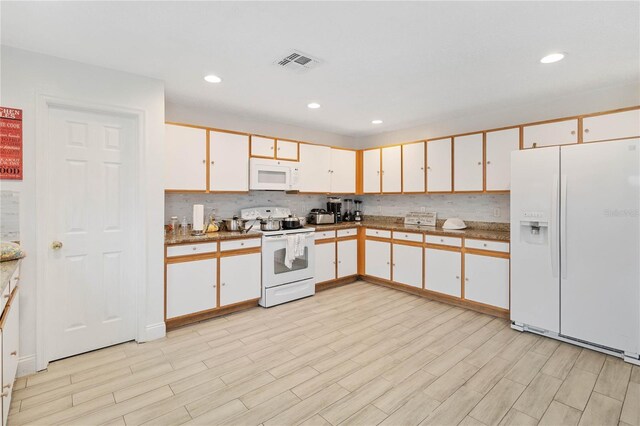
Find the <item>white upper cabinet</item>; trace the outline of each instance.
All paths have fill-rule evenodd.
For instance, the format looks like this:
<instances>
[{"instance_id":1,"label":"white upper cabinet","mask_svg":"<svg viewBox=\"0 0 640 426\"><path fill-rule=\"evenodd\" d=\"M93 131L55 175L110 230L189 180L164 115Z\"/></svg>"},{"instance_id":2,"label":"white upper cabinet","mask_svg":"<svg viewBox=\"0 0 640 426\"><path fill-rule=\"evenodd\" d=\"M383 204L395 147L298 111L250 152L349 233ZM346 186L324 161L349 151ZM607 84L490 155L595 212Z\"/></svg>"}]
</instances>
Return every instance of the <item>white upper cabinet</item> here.
<instances>
[{"instance_id":1,"label":"white upper cabinet","mask_svg":"<svg viewBox=\"0 0 640 426\"><path fill-rule=\"evenodd\" d=\"M356 151L350 150L331 148L330 161L330 192L335 193L355 193L356 189Z\"/></svg>"},{"instance_id":2,"label":"white upper cabinet","mask_svg":"<svg viewBox=\"0 0 640 426\"><path fill-rule=\"evenodd\" d=\"M279 140L277 140L276 145L276 158L279 159L293 161L298 161L298 142Z\"/></svg>"},{"instance_id":3,"label":"white upper cabinet","mask_svg":"<svg viewBox=\"0 0 640 426\"><path fill-rule=\"evenodd\" d=\"M225 191L240 192L249 190L249 136L247 135L214 131L210 131L209 139L210 149L210 177L209 188L211 192L220 191Z\"/></svg>"},{"instance_id":4,"label":"white upper cabinet","mask_svg":"<svg viewBox=\"0 0 640 426\"><path fill-rule=\"evenodd\" d=\"M419 192L417 193L425 192L425 143L423 142L402 145L402 154L403 192Z\"/></svg>"},{"instance_id":5,"label":"white upper cabinet","mask_svg":"<svg viewBox=\"0 0 640 426\"><path fill-rule=\"evenodd\" d=\"M519 128L508 129L490 132L486 133L485 147L486 153L486 191L503 191L510 190L510 162L511 152L519 150L519 145L520 135Z\"/></svg>"},{"instance_id":6,"label":"white upper cabinet","mask_svg":"<svg viewBox=\"0 0 640 426\"><path fill-rule=\"evenodd\" d=\"M206 137L207 130L179 125L165 124L165 189L172 190L206 190L206 172L207 168Z\"/></svg>"},{"instance_id":7,"label":"white upper cabinet","mask_svg":"<svg viewBox=\"0 0 640 426\"><path fill-rule=\"evenodd\" d=\"M300 181L300 191L307 192L328 193L331 189L331 148L326 146L315 145L303 143L300 146L300 173L299 177Z\"/></svg>"},{"instance_id":8,"label":"white upper cabinet","mask_svg":"<svg viewBox=\"0 0 640 426\"><path fill-rule=\"evenodd\" d=\"M452 189L452 177L451 138L444 138L446 139L431 140L427 142L427 192L450 192Z\"/></svg>"},{"instance_id":9,"label":"white upper cabinet","mask_svg":"<svg viewBox=\"0 0 640 426\"><path fill-rule=\"evenodd\" d=\"M571 119L562 121L526 126L523 127L523 148L531 148L557 145L572 144L577 143L578 139L577 131L578 127L578 119Z\"/></svg>"},{"instance_id":10,"label":"white upper cabinet","mask_svg":"<svg viewBox=\"0 0 640 426\"><path fill-rule=\"evenodd\" d=\"M600 115L583 118L583 142L590 142L606 140L610 140L633 137L640 137L640 109L633 110L609 114Z\"/></svg>"},{"instance_id":11,"label":"white upper cabinet","mask_svg":"<svg viewBox=\"0 0 640 426\"><path fill-rule=\"evenodd\" d=\"M251 156L258 157L274 158L275 146L275 139L258 136L251 136Z\"/></svg>"},{"instance_id":12,"label":"white upper cabinet","mask_svg":"<svg viewBox=\"0 0 640 426\"><path fill-rule=\"evenodd\" d=\"M394 146L390 147L386 147L381 149L382 157L382 193L400 193L402 190L402 185L401 146Z\"/></svg>"},{"instance_id":13,"label":"white upper cabinet","mask_svg":"<svg viewBox=\"0 0 640 426\"><path fill-rule=\"evenodd\" d=\"M380 169L380 161L381 149L372 149L363 151L363 193L380 193L381 188Z\"/></svg>"},{"instance_id":14,"label":"white upper cabinet","mask_svg":"<svg viewBox=\"0 0 640 426\"><path fill-rule=\"evenodd\" d=\"M470 135L460 136L454 138L454 191L483 191L483 133L478 133Z\"/></svg>"}]
</instances>

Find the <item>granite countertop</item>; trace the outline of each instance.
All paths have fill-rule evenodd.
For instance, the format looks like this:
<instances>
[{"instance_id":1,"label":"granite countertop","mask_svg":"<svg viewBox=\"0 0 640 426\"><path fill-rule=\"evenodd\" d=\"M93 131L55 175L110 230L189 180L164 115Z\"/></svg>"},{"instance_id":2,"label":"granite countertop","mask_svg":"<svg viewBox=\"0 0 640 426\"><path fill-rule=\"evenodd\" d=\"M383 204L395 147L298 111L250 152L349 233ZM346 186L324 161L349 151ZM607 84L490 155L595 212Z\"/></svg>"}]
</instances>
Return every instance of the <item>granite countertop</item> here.
<instances>
[{"instance_id":1,"label":"granite countertop","mask_svg":"<svg viewBox=\"0 0 640 426\"><path fill-rule=\"evenodd\" d=\"M257 231L251 231L247 233L224 231L219 231L212 233L208 233L201 236L183 235L165 235L165 245L171 245L189 243L210 242L215 241L241 239L261 238L262 234Z\"/></svg>"},{"instance_id":2,"label":"granite countertop","mask_svg":"<svg viewBox=\"0 0 640 426\"><path fill-rule=\"evenodd\" d=\"M361 226L378 229L396 231L416 232L437 235L484 239L510 242L509 224L482 222L467 222L468 228L461 230L448 230L442 228L442 222L437 224L439 226L421 226L421 227L406 225L402 222L395 220L365 220L361 222L345 222L336 224L318 225L307 225L318 230L328 230L352 228Z\"/></svg>"},{"instance_id":3,"label":"granite countertop","mask_svg":"<svg viewBox=\"0 0 640 426\"><path fill-rule=\"evenodd\" d=\"M11 278L18 267L22 259L13 260L0 262L0 293L4 292L4 291L9 283Z\"/></svg>"}]
</instances>

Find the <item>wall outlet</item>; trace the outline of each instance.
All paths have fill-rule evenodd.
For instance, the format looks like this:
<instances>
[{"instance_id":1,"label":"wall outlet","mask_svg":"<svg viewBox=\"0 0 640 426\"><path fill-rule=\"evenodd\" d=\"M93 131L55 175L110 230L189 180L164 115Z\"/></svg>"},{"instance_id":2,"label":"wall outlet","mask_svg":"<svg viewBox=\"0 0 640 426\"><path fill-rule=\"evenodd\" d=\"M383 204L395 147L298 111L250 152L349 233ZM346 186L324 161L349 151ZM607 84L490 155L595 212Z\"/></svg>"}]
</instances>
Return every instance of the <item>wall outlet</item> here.
<instances>
[{"instance_id":1,"label":"wall outlet","mask_svg":"<svg viewBox=\"0 0 640 426\"><path fill-rule=\"evenodd\" d=\"M377 209L377 213L380 214L382 213L382 206L380 205L378 205Z\"/></svg>"},{"instance_id":2,"label":"wall outlet","mask_svg":"<svg viewBox=\"0 0 640 426\"><path fill-rule=\"evenodd\" d=\"M425 213L426 211L426 207L420 207L420 211L421 213Z\"/></svg>"},{"instance_id":3,"label":"wall outlet","mask_svg":"<svg viewBox=\"0 0 640 426\"><path fill-rule=\"evenodd\" d=\"M493 209L493 216L496 217L500 217L501 215L501 209L496 207L496 208Z\"/></svg>"}]
</instances>

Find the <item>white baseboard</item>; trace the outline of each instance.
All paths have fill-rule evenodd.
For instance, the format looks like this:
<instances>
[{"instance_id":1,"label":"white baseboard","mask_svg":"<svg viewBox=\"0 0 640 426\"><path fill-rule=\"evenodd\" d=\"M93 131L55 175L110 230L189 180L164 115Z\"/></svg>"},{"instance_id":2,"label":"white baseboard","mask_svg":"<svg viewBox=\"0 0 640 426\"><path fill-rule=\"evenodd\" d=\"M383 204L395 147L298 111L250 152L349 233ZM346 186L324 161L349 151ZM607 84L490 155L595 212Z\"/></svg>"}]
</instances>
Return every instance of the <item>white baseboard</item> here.
<instances>
[{"instance_id":1,"label":"white baseboard","mask_svg":"<svg viewBox=\"0 0 640 426\"><path fill-rule=\"evenodd\" d=\"M36 373L36 358L35 353L31 355L25 356L20 357L17 368L16 377L20 377Z\"/></svg>"},{"instance_id":2,"label":"white baseboard","mask_svg":"<svg viewBox=\"0 0 640 426\"><path fill-rule=\"evenodd\" d=\"M138 340L140 343L154 340L162 338L166 336L166 331L165 322L160 323L152 324L146 326L144 332L144 336L142 336Z\"/></svg>"}]
</instances>

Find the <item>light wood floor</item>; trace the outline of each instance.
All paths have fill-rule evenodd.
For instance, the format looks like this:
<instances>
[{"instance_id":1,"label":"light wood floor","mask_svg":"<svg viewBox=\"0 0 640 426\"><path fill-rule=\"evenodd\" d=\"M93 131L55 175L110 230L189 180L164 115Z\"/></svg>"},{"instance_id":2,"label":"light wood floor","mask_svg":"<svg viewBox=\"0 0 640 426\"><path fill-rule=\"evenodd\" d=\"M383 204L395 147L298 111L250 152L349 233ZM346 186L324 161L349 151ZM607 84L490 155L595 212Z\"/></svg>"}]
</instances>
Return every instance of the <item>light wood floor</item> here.
<instances>
[{"instance_id":1,"label":"light wood floor","mask_svg":"<svg viewBox=\"0 0 640 426\"><path fill-rule=\"evenodd\" d=\"M47 371L17 380L8 424L141 425L214 424L275 426L301 424L309 425L348 424L375 425L479 425L484 424L545 425L640 425L640 370L618 359L509 328L507 321L382 287L360 282L323 292L311 298L268 309L258 308L176 330L163 340L142 344L128 343L52 363Z\"/></svg>"}]
</instances>

